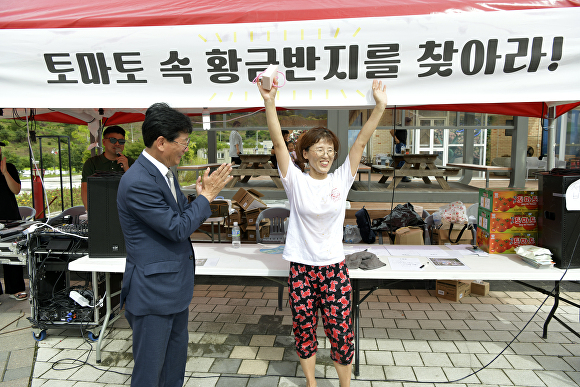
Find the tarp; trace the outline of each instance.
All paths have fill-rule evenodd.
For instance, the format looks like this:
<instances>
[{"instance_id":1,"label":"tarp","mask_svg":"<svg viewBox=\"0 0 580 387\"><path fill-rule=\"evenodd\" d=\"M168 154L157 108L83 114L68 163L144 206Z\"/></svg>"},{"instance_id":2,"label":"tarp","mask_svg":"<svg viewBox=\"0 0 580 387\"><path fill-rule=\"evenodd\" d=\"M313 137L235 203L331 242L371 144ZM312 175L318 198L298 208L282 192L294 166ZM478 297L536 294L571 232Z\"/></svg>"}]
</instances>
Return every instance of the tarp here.
<instances>
[{"instance_id":1,"label":"tarp","mask_svg":"<svg viewBox=\"0 0 580 387\"><path fill-rule=\"evenodd\" d=\"M206 0L192 1L143 0L122 2L107 0L87 2L24 0L4 0L0 15L0 101L6 115L11 114L8 108L34 108L37 120L83 123L106 116L108 125L142 120L144 110L153 102L164 101L191 114L198 114L206 107L210 112L250 110L263 105L251 80L270 63L276 63L286 82L279 92L277 105L288 108L362 108L374 105L369 85L371 79L380 79L387 85L390 105L438 110L474 111L538 117L548 115L548 106L556 106L558 115L578 105L580 96L580 31L575 24L580 17L580 2L516 0L511 2L370 0L362 2L323 0L316 1L288 0L271 2Z\"/></svg>"}]
</instances>

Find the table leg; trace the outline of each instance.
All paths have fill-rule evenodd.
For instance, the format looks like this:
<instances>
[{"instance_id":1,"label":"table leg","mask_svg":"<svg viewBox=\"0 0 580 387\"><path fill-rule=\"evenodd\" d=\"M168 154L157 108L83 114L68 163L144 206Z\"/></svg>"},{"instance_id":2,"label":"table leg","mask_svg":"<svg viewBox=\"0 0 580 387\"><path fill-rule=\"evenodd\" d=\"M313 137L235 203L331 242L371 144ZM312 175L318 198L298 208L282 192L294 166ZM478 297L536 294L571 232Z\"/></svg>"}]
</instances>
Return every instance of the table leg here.
<instances>
[{"instance_id":1,"label":"table leg","mask_svg":"<svg viewBox=\"0 0 580 387\"><path fill-rule=\"evenodd\" d=\"M389 176L383 175L378 182L378 183L382 183L381 184L386 182L388 180Z\"/></svg>"},{"instance_id":2,"label":"table leg","mask_svg":"<svg viewBox=\"0 0 580 387\"><path fill-rule=\"evenodd\" d=\"M571 327L565 322L557 316L555 314L559 306L559 302L562 301L579 309L580 309L580 304L571 301L565 298L560 297L560 281L555 281L554 289L552 291L548 291L544 289L527 283L522 281L516 280L511 280L514 282L535 290L541 293L550 297L554 297L554 302L553 306L546 319L543 328L543 338L547 340L547 334L548 326L552 318L558 322L563 326L570 332L580 338L580 334Z\"/></svg>"},{"instance_id":3,"label":"table leg","mask_svg":"<svg viewBox=\"0 0 580 387\"><path fill-rule=\"evenodd\" d=\"M278 310L281 311L283 310L283 295L284 287L281 285L279 285L278 288Z\"/></svg>"},{"instance_id":4,"label":"table leg","mask_svg":"<svg viewBox=\"0 0 580 387\"><path fill-rule=\"evenodd\" d=\"M543 328L543 339L547 339L548 327L548 326L556 311L558 307L559 303L559 296L560 290L559 281L556 281L555 284L553 296L554 298L554 302L553 306L546 319Z\"/></svg>"},{"instance_id":5,"label":"table leg","mask_svg":"<svg viewBox=\"0 0 580 387\"><path fill-rule=\"evenodd\" d=\"M372 190L371 189L371 176L372 170L369 170L368 173L368 191Z\"/></svg>"},{"instance_id":6,"label":"table leg","mask_svg":"<svg viewBox=\"0 0 580 387\"><path fill-rule=\"evenodd\" d=\"M111 312L111 304L110 281L110 273L106 272L105 275L105 289L106 295L105 299L106 303L106 310L102 327L99 334L99 338L96 347L96 362L101 364L101 349L102 341L105 335ZM96 303L98 298L96 296L93 301L95 304L95 308L97 307Z\"/></svg>"},{"instance_id":7,"label":"table leg","mask_svg":"<svg viewBox=\"0 0 580 387\"><path fill-rule=\"evenodd\" d=\"M443 190L450 190L450 187L447 181L443 177L437 176L435 178Z\"/></svg>"},{"instance_id":8,"label":"table leg","mask_svg":"<svg viewBox=\"0 0 580 387\"><path fill-rule=\"evenodd\" d=\"M393 179L390 184L387 188L387 189L391 189L396 188L397 185L401 182L403 177L401 176L396 176L398 177L393 177Z\"/></svg>"},{"instance_id":9,"label":"table leg","mask_svg":"<svg viewBox=\"0 0 580 387\"><path fill-rule=\"evenodd\" d=\"M243 162L239 169L254 168L258 168L258 164L254 165L254 163L248 164L247 162L244 166L244 164ZM248 176L244 176L241 180L241 182L248 182L249 180L252 176L250 175L246 175Z\"/></svg>"},{"instance_id":10,"label":"table leg","mask_svg":"<svg viewBox=\"0 0 580 387\"><path fill-rule=\"evenodd\" d=\"M487 170L485 171L486 179L486 188L489 188L489 171Z\"/></svg>"},{"instance_id":11,"label":"table leg","mask_svg":"<svg viewBox=\"0 0 580 387\"><path fill-rule=\"evenodd\" d=\"M234 176L232 180L225 186L228 188L234 188L235 184L239 181L240 181L241 176ZM246 169L247 163L242 162L239 167L238 170Z\"/></svg>"},{"instance_id":12,"label":"table leg","mask_svg":"<svg viewBox=\"0 0 580 387\"><path fill-rule=\"evenodd\" d=\"M270 176L270 177L275 184L277 188L284 188L284 187L281 181L280 177L276 176ZM274 169L270 163L268 162L263 166L265 170L266 169L274 170Z\"/></svg>"},{"instance_id":13,"label":"table leg","mask_svg":"<svg viewBox=\"0 0 580 387\"><path fill-rule=\"evenodd\" d=\"M403 177L407 176L407 171L412 172L409 163L405 163L400 169L396 169L396 167L393 171L394 175L393 174L393 179L387 189L391 189L396 188L397 185L401 182ZM412 173L408 175L412 176Z\"/></svg>"},{"instance_id":14,"label":"table leg","mask_svg":"<svg viewBox=\"0 0 580 387\"><path fill-rule=\"evenodd\" d=\"M354 367L354 375L358 377L360 373L359 368L360 358L360 351L359 328L359 309L360 289L360 285L358 279L351 279L353 287L353 293L352 314L354 323L353 326L353 332L355 336L355 340Z\"/></svg>"}]
</instances>

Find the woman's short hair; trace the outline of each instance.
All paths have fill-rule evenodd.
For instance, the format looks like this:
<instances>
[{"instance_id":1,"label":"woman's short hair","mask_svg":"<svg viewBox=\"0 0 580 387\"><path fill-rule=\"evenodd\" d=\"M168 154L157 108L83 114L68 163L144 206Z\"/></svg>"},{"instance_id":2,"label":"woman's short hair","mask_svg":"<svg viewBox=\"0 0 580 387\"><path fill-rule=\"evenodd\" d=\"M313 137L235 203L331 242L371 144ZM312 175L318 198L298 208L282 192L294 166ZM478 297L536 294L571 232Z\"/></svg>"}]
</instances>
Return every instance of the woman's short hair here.
<instances>
[{"instance_id":1,"label":"woman's short hair","mask_svg":"<svg viewBox=\"0 0 580 387\"><path fill-rule=\"evenodd\" d=\"M302 164L309 162L303 156L303 150L308 151L311 146L317 143L322 140L327 141L332 143L335 151L338 152L340 144L339 140L335 133L324 127L315 127L303 132L297 140L296 145L296 152L297 160Z\"/></svg>"}]
</instances>

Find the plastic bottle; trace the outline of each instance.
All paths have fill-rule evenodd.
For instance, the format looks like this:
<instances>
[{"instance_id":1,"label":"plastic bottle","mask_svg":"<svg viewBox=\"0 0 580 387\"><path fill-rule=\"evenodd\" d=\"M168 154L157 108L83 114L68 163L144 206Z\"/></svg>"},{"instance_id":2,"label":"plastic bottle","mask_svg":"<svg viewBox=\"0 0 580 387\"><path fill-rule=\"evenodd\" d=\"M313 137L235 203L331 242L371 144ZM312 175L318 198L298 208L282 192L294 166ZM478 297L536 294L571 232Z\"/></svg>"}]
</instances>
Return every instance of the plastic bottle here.
<instances>
[{"instance_id":1,"label":"plastic bottle","mask_svg":"<svg viewBox=\"0 0 580 387\"><path fill-rule=\"evenodd\" d=\"M232 228L232 247L235 248L239 248L241 244L240 237L240 227L238 226L238 222L234 222L234 224Z\"/></svg>"},{"instance_id":2,"label":"plastic bottle","mask_svg":"<svg viewBox=\"0 0 580 387\"><path fill-rule=\"evenodd\" d=\"M400 152L401 154L405 154L406 153L406 149L404 143L402 146L401 144L401 148Z\"/></svg>"}]
</instances>

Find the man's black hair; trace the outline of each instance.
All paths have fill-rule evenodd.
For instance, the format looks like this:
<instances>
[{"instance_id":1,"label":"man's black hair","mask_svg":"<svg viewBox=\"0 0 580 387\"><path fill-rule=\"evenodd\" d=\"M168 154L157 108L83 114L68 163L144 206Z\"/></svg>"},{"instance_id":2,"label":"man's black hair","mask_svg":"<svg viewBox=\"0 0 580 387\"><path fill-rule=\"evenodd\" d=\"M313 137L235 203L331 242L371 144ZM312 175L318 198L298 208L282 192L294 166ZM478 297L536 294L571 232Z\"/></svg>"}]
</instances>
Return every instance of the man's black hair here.
<instances>
[{"instance_id":1,"label":"man's black hair","mask_svg":"<svg viewBox=\"0 0 580 387\"><path fill-rule=\"evenodd\" d=\"M121 127L116 125L114 126L110 126L103 131L103 138L107 135L113 133L121 134L124 138L125 136L125 130Z\"/></svg>"},{"instance_id":2,"label":"man's black hair","mask_svg":"<svg viewBox=\"0 0 580 387\"><path fill-rule=\"evenodd\" d=\"M155 103L147 109L142 127L143 140L146 147L150 148L159 136L161 136L172 142L178 137L180 133L192 133L192 124L190 118L184 114L172 108L165 103Z\"/></svg>"}]
</instances>

